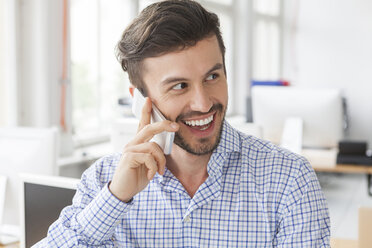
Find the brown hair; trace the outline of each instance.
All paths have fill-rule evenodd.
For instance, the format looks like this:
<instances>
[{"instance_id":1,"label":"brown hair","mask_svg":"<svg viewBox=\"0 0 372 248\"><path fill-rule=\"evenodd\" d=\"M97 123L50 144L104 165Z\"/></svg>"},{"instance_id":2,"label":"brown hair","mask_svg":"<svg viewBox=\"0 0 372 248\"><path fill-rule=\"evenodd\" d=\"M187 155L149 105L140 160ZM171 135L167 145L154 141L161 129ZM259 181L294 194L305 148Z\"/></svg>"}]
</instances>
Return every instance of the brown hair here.
<instances>
[{"instance_id":1,"label":"brown hair","mask_svg":"<svg viewBox=\"0 0 372 248\"><path fill-rule=\"evenodd\" d=\"M225 48L223 40L221 36L219 20L216 14L209 12L198 3L191 0L169 0L152 4L145 8L140 14L125 30L117 46L117 57L124 71L128 72L129 78L132 84L140 90L145 95L147 95L147 90L141 76L142 61L146 58L159 56L163 54L183 49L194 45L199 41L205 38L216 35L222 55L224 65L225 63Z\"/></svg>"}]
</instances>

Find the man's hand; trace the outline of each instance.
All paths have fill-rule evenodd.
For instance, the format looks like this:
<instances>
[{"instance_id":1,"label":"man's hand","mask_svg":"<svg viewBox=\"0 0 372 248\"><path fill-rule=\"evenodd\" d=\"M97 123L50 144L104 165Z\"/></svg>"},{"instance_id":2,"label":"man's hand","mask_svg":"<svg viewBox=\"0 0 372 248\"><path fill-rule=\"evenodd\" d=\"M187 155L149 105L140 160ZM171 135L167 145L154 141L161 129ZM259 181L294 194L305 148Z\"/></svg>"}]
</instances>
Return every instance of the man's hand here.
<instances>
[{"instance_id":1,"label":"man's hand","mask_svg":"<svg viewBox=\"0 0 372 248\"><path fill-rule=\"evenodd\" d=\"M152 104L149 98L146 98L146 102L142 110L142 116L139 125L138 131L134 139L125 146L122 156L114 174L112 181L109 187L110 191L119 199L125 202L129 202L133 196L142 191L147 186L151 179L155 176L156 172L163 175L165 170L166 160L165 156L159 145L153 142L149 142L153 137L155 135L164 131L173 132L177 131L179 127L177 123L167 120L151 124L151 114Z\"/></svg>"}]
</instances>

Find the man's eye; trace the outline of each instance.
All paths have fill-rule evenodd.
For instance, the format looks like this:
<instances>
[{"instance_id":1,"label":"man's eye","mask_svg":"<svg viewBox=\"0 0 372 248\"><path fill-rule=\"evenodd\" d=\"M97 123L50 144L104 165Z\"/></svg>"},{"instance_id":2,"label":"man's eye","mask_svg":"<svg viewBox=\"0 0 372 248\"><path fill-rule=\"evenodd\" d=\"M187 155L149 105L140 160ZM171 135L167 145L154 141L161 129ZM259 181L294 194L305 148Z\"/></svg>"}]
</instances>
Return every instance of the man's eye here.
<instances>
[{"instance_id":1,"label":"man's eye","mask_svg":"<svg viewBox=\"0 0 372 248\"><path fill-rule=\"evenodd\" d=\"M187 87L187 84L185 83L179 83L172 87L173 90L179 90L183 89Z\"/></svg>"},{"instance_id":2,"label":"man's eye","mask_svg":"<svg viewBox=\"0 0 372 248\"><path fill-rule=\"evenodd\" d=\"M206 81L213 80L217 78L218 76L218 74L214 73L210 75L206 78Z\"/></svg>"}]
</instances>

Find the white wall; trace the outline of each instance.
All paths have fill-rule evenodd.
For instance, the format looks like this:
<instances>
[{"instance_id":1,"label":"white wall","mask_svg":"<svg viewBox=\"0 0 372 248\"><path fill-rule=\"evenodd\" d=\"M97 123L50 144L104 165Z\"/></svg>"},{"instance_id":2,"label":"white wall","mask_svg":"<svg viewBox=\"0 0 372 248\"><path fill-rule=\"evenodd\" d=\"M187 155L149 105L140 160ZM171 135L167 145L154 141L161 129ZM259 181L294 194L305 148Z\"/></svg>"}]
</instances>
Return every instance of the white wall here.
<instances>
[{"instance_id":1,"label":"white wall","mask_svg":"<svg viewBox=\"0 0 372 248\"><path fill-rule=\"evenodd\" d=\"M0 126L13 126L17 124L17 112L18 106L16 96L17 87L16 82L17 78L16 71L16 33L16 20L15 1L0 0Z\"/></svg>"},{"instance_id":2,"label":"white wall","mask_svg":"<svg viewBox=\"0 0 372 248\"><path fill-rule=\"evenodd\" d=\"M60 98L59 94L62 66L62 1L34 0L21 1L19 7L20 24L19 31L19 61L18 65L19 83L18 81L19 89L18 95L20 103L20 125L39 127L47 127L57 124L59 120L59 108Z\"/></svg>"},{"instance_id":3,"label":"white wall","mask_svg":"<svg viewBox=\"0 0 372 248\"><path fill-rule=\"evenodd\" d=\"M287 0L285 11L285 43L283 73L285 78L287 78L295 85L307 87L333 87L342 88L348 100L351 125L350 130L350 138L354 139L367 140L372 148L372 1L368 0L309 0L305 1L293 0Z\"/></svg>"}]
</instances>

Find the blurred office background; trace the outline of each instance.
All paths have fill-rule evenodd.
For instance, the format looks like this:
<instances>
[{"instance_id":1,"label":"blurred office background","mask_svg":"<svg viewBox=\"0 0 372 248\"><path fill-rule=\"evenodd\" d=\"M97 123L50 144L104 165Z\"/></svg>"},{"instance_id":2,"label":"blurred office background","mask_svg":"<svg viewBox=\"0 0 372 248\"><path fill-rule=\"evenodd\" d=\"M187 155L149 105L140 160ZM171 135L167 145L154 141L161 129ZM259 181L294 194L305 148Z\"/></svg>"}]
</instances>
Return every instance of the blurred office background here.
<instances>
[{"instance_id":1,"label":"blurred office background","mask_svg":"<svg viewBox=\"0 0 372 248\"><path fill-rule=\"evenodd\" d=\"M0 127L15 132L14 128L23 127L42 129L57 128L57 136L54 148L56 152L54 168L45 170L47 174L79 178L82 172L97 158L118 149L121 143L115 137L129 138L132 133L124 134L123 125L134 126L126 121L130 116L129 80L115 58L115 47L124 29L142 8L154 1L142 0L0 0ZM199 0L205 7L219 15L227 52L226 61L229 89L229 102L228 117L246 121L251 115L251 81L289 81L290 87L314 89L339 89L347 103L348 126L342 139L366 142L371 148L372 140L372 1L366 0ZM366 173L327 173L317 172L330 205L333 237L358 240L358 206L372 206L372 198L368 194ZM10 174L8 164L0 164L0 174ZM22 157L22 149L12 152ZM6 144L0 142L0 147L7 148ZM31 173L30 167L24 170Z\"/></svg>"}]
</instances>

